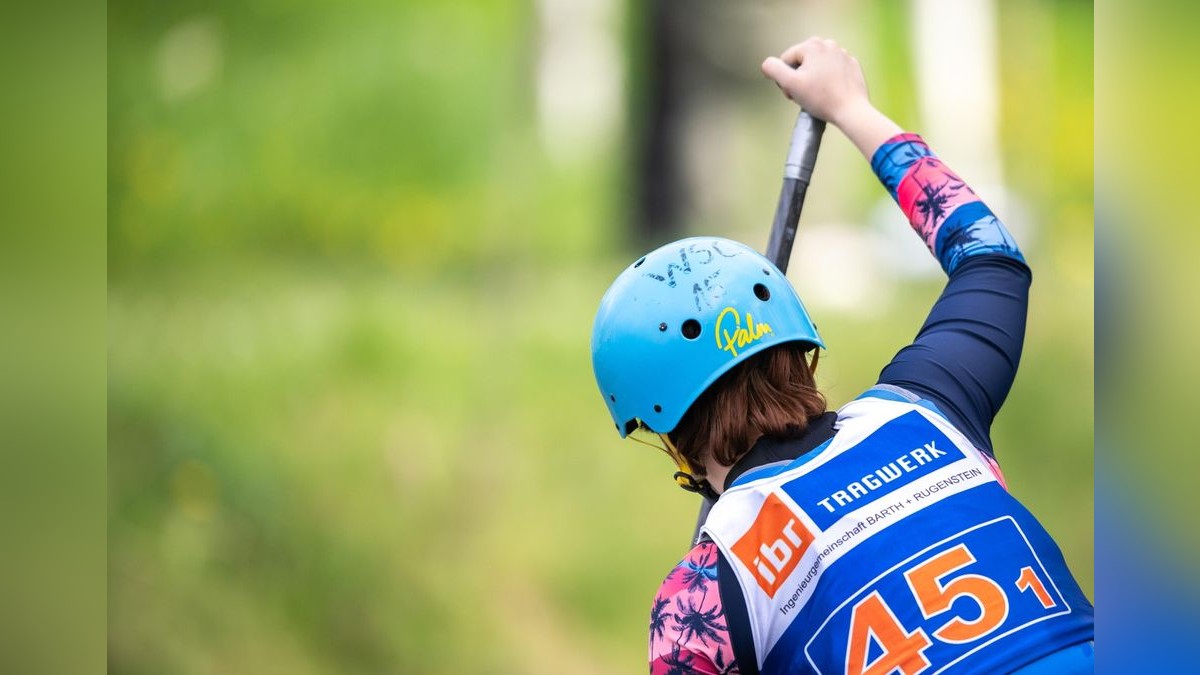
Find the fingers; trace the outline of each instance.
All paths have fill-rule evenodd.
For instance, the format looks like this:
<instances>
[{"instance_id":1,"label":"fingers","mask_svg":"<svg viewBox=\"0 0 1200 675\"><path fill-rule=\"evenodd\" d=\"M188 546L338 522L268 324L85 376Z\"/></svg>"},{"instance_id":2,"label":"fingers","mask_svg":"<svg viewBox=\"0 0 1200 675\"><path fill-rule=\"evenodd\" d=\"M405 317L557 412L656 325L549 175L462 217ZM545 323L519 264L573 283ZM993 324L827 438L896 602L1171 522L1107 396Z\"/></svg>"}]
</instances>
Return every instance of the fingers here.
<instances>
[{"instance_id":1,"label":"fingers","mask_svg":"<svg viewBox=\"0 0 1200 675\"><path fill-rule=\"evenodd\" d=\"M803 62L806 56L814 50L822 46L822 39L815 37L811 37L800 43L787 48L780 56L781 60L790 65L794 68L800 66Z\"/></svg>"},{"instance_id":2,"label":"fingers","mask_svg":"<svg viewBox=\"0 0 1200 675\"><path fill-rule=\"evenodd\" d=\"M831 51L836 50L848 55L847 51L831 39L826 39L814 36L788 48L780 55L780 59L794 68L801 66L806 58L819 51Z\"/></svg>"},{"instance_id":3,"label":"fingers","mask_svg":"<svg viewBox=\"0 0 1200 675\"><path fill-rule=\"evenodd\" d=\"M811 37L806 40L788 48L778 57L769 57L763 62L761 67L764 75L775 81L789 99L794 98L788 89L794 88L804 76L804 71L802 67L806 60L821 52L839 49L835 41L818 37Z\"/></svg>"},{"instance_id":4,"label":"fingers","mask_svg":"<svg viewBox=\"0 0 1200 675\"><path fill-rule=\"evenodd\" d=\"M762 64L762 70L765 76L774 81L781 92L788 100L799 103L801 94L805 87L806 76L779 58L769 57Z\"/></svg>"},{"instance_id":5,"label":"fingers","mask_svg":"<svg viewBox=\"0 0 1200 675\"><path fill-rule=\"evenodd\" d=\"M769 57L763 61L761 66L763 74L773 80L783 88L797 76L795 68L779 58L775 57Z\"/></svg>"}]
</instances>

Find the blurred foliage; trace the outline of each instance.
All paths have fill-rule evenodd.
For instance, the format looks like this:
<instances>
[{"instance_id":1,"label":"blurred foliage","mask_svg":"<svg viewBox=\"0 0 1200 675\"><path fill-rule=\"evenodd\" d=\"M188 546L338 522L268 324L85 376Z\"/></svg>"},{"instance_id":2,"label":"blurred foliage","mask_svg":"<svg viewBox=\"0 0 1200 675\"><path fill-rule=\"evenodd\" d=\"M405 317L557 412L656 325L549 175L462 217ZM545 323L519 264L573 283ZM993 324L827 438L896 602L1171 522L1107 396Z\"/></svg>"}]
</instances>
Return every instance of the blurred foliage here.
<instances>
[{"instance_id":1,"label":"blurred foliage","mask_svg":"<svg viewBox=\"0 0 1200 675\"><path fill-rule=\"evenodd\" d=\"M527 3L149 3L120 0L109 5L109 501L110 669L118 673L305 672L620 672L643 669L648 605L665 571L684 553L697 502L671 486L664 458L618 441L593 387L587 340L599 295L634 252L623 249L627 151L620 143L565 165L550 159L538 138L533 91L539 17ZM1027 350L1018 383L993 431L1011 487L1052 530L1089 595L1092 588L1091 9L1085 4L1013 2L1000 7L1003 136L1010 177L1043 224L1030 254L1036 274ZM938 285L914 281L877 317L822 316L828 352L821 376L835 406L858 393L919 325ZM888 59L871 80L884 82L881 105L908 109L900 83L912 82L890 7L869 27ZM1051 27L1052 43L1027 51L1022 25L1032 17ZM782 129L750 157L771 171L780 160ZM774 182L744 207L748 220L769 218ZM872 193L865 163L846 179L853 197ZM868 205L849 200L837 206L848 221L864 219ZM763 87L761 104L780 106L772 87Z\"/></svg>"}]
</instances>

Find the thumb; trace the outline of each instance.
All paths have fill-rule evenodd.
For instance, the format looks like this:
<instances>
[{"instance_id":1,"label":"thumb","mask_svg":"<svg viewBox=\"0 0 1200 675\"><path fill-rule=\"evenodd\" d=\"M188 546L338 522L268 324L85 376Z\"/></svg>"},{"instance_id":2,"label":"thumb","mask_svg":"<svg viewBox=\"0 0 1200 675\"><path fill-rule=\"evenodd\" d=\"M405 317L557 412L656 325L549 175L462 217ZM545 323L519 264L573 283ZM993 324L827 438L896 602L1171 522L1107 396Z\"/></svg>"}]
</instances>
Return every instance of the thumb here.
<instances>
[{"instance_id":1,"label":"thumb","mask_svg":"<svg viewBox=\"0 0 1200 675\"><path fill-rule=\"evenodd\" d=\"M792 84L797 74L795 69L780 59L772 56L767 58L762 62L761 67L763 74L770 79L774 80L778 85L786 88L788 84Z\"/></svg>"}]
</instances>

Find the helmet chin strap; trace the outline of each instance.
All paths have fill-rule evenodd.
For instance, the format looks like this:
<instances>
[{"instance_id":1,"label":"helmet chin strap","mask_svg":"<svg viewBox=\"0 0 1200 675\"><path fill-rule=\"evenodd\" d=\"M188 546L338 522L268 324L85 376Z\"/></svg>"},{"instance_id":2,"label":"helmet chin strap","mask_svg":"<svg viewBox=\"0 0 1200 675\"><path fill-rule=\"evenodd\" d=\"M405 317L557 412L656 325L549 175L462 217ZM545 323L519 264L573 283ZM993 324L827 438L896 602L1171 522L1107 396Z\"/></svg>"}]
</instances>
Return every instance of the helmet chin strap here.
<instances>
[{"instance_id":1,"label":"helmet chin strap","mask_svg":"<svg viewBox=\"0 0 1200 675\"><path fill-rule=\"evenodd\" d=\"M658 433L668 450L668 453L676 463L679 469L673 476L676 482L682 489L699 494L714 502L720 497L706 479L697 480L693 474L693 471L687 461L674 445L667 434Z\"/></svg>"},{"instance_id":2,"label":"helmet chin strap","mask_svg":"<svg viewBox=\"0 0 1200 675\"><path fill-rule=\"evenodd\" d=\"M691 474L681 470L676 472L674 476L676 483L683 489L687 491L697 493L714 502L719 498L719 494L715 492L711 485L705 478L698 481Z\"/></svg>"}]
</instances>

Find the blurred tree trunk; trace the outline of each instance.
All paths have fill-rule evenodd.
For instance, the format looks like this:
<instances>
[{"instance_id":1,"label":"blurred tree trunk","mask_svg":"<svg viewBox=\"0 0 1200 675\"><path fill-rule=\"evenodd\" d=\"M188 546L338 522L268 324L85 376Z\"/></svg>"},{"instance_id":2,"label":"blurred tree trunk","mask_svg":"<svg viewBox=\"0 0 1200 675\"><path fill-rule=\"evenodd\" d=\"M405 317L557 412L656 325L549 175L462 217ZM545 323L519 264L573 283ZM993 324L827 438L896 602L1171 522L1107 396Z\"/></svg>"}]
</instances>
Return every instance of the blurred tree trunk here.
<instances>
[{"instance_id":1,"label":"blurred tree trunk","mask_svg":"<svg viewBox=\"0 0 1200 675\"><path fill-rule=\"evenodd\" d=\"M645 68L639 79L639 91L635 98L640 104L635 118L640 118L639 133L633 149L635 192L633 223L635 242L642 248L669 240L681 231L685 189L682 163L683 117L687 104L687 88L683 86L688 57L687 13L689 4L683 0L651 0L645 4L635 3L630 10L644 12L644 27L641 34Z\"/></svg>"}]
</instances>

